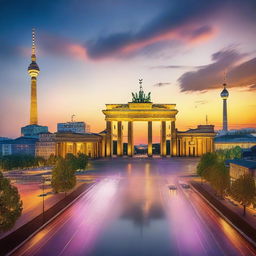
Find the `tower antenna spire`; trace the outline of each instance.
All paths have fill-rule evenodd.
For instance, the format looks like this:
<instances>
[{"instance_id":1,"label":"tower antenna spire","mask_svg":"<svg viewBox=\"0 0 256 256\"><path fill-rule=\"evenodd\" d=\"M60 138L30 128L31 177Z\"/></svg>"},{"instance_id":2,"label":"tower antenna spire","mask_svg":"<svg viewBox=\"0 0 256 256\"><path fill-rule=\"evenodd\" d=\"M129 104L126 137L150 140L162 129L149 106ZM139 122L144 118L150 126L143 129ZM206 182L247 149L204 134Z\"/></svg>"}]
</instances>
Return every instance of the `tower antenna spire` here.
<instances>
[{"instance_id":1,"label":"tower antenna spire","mask_svg":"<svg viewBox=\"0 0 256 256\"><path fill-rule=\"evenodd\" d=\"M208 125L208 115L206 113L206 125Z\"/></svg>"},{"instance_id":2,"label":"tower antenna spire","mask_svg":"<svg viewBox=\"0 0 256 256\"><path fill-rule=\"evenodd\" d=\"M223 86L226 87L227 83L227 69L225 69L224 74L224 81Z\"/></svg>"},{"instance_id":3,"label":"tower antenna spire","mask_svg":"<svg viewBox=\"0 0 256 256\"><path fill-rule=\"evenodd\" d=\"M31 59L32 61L36 61L36 57L35 52L36 49L35 44L35 28L32 28L32 52Z\"/></svg>"}]
</instances>

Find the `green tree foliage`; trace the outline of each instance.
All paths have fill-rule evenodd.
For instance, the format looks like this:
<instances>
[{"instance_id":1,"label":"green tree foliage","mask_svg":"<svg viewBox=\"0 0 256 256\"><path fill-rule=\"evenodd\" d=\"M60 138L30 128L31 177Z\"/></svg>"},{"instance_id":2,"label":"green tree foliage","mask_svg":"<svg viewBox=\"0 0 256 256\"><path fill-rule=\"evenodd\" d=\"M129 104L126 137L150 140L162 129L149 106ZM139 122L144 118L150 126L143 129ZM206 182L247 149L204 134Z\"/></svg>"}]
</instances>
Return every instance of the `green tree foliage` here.
<instances>
[{"instance_id":1,"label":"green tree foliage","mask_svg":"<svg viewBox=\"0 0 256 256\"><path fill-rule=\"evenodd\" d=\"M12 228L14 225L16 221L20 216L23 208L22 207L22 202L19 195L17 188L11 185L10 180L4 177L1 171L0 173L0 231L7 231L7 230Z\"/></svg>"},{"instance_id":2,"label":"green tree foliage","mask_svg":"<svg viewBox=\"0 0 256 256\"><path fill-rule=\"evenodd\" d=\"M51 180L52 187L55 193L62 192L66 192L71 189L75 186L76 182L75 170L72 169L68 159L59 159L52 173L52 182Z\"/></svg>"},{"instance_id":3,"label":"green tree foliage","mask_svg":"<svg viewBox=\"0 0 256 256\"><path fill-rule=\"evenodd\" d=\"M67 154L65 158L68 162L70 166L70 167L72 170L85 169L87 165L88 161L88 157L84 154L80 153L76 156L72 154L68 153L70 154Z\"/></svg>"},{"instance_id":4,"label":"green tree foliage","mask_svg":"<svg viewBox=\"0 0 256 256\"><path fill-rule=\"evenodd\" d=\"M207 153L201 156L199 164L197 166L197 174L204 179L209 181L210 177L210 171L211 166L212 166L216 163L218 159L217 158L217 154L213 153Z\"/></svg>"},{"instance_id":5,"label":"green tree foliage","mask_svg":"<svg viewBox=\"0 0 256 256\"><path fill-rule=\"evenodd\" d=\"M224 161L222 161L215 152L211 153L207 153L202 156L197 166L197 174L204 179L210 183L211 185L222 198L229 186L229 172L227 168L225 166Z\"/></svg>"},{"instance_id":6,"label":"green tree foliage","mask_svg":"<svg viewBox=\"0 0 256 256\"><path fill-rule=\"evenodd\" d=\"M217 192L220 196L222 198L224 194L229 187L230 180L228 168L223 164L225 163L218 161L211 166L210 165L209 176L209 181L212 186Z\"/></svg>"},{"instance_id":7,"label":"green tree foliage","mask_svg":"<svg viewBox=\"0 0 256 256\"><path fill-rule=\"evenodd\" d=\"M242 157L242 151L241 147L237 146L236 147L229 149L217 150L216 153L218 157L221 161L231 160L236 158L239 159Z\"/></svg>"},{"instance_id":8,"label":"green tree foliage","mask_svg":"<svg viewBox=\"0 0 256 256\"><path fill-rule=\"evenodd\" d=\"M85 169L88 163L88 157L84 154L78 154L77 159L77 166L78 168L76 169Z\"/></svg>"},{"instance_id":9,"label":"green tree foliage","mask_svg":"<svg viewBox=\"0 0 256 256\"><path fill-rule=\"evenodd\" d=\"M54 191L57 192L66 192L74 187L76 183L76 180L75 171L79 169L84 169L88 163L88 159L86 155L82 154L77 154L79 155L75 156L72 154L67 154L65 158L64 159L62 158L58 159L57 163L52 173L52 186Z\"/></svg>"},{"instance_id":10,"label":"green tree foliage","mask_svg":"<svg viewBox=\"0 0 256 256\"><path fill-rule=\"evenodd\" d=\"M36 167L45 165L45 160L42 158L29 155L6 155L8 156L4 156L0 157L0 169L5 170L10 170L16 168L21 168Z\"/></svg>"},{"instance_id":11,"label":"green tree foliage","mask_svg":"<svg viewBox=\"0 0 256 256\"><path fill-rule=\"evenodd\" d=\"M230 196L236 201L243 205L244 209L243 215L245 216L246 214L246 207L254 203L255 203L256 190L255 186L255 182L251 174L245 174L241 176L236 180L232 183L230 190Z\"/></svg>"},{"instance_id":12,"label":"green tree foliage","mask_svg":"<svg viewBox=\"0 0 256 256\"><path fill-rule=\"evenodd\" d=\"M57 162L61 157L57 156L53 154L52 153L48 159L47 158L46 165L52 166L55 166Z\"/></svg>"}]
</instances>

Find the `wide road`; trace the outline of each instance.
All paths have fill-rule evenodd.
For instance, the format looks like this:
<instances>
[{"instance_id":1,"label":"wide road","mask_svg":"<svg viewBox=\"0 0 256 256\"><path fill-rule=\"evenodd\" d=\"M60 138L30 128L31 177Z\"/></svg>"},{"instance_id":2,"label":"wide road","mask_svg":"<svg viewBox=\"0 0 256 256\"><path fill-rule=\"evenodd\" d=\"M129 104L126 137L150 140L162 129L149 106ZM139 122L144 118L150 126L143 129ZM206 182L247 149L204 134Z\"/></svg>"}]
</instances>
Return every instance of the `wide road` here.
<instances>
[{"instance_id":1,"label":"wide road","mask_svg":"<svg viewBox=\"0 0 256 256\"><path fill-rule=\"evenodd\" d=\"M210 255L217 256L225 255L232 256L244 256L256 255L256 253L246 240L210 207L191 189L185 189L180 186L180 181L186 180L195 171L196 159L115 159L112 161L102 160L94 162L93 169L88 175L96 178L97 182L75 203L22 246L14 255L41 255L45 256L64 255L127 256L169 255L190 256ZM170 191L167 186L174 183L177 187L177 191Z\"/></svg>"}]
</instances>

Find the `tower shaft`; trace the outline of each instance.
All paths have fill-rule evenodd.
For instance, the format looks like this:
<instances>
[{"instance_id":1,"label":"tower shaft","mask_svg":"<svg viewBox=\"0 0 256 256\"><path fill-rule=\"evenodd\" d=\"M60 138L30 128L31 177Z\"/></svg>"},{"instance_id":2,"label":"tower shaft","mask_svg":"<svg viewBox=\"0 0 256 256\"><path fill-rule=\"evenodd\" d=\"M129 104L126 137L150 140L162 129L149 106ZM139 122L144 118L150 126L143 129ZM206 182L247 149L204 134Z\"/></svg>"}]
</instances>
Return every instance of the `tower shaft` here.
<instances>
[{"instance_id":1,"label":"tower shaft","mask_svg":"<svg viewBox=\"0 0 256 256\"><path fill-rule=\"evenodd\" d=\"M227 114L227 99L223 99L223 131L228 131L228 127Z\"/></svg>"},{"instance_id":2,"label":"tower shaft","mask_svg":"<svg viewBox=\"0 0 256 256\"><path fill-rule=\"evenodd\" d=\"M38 124L38 120L37 105L37 81L36 77L31 77L31 96L30 113L30 123L31 125L36 124L36 125Z\"/></svg>"}]
</instances>

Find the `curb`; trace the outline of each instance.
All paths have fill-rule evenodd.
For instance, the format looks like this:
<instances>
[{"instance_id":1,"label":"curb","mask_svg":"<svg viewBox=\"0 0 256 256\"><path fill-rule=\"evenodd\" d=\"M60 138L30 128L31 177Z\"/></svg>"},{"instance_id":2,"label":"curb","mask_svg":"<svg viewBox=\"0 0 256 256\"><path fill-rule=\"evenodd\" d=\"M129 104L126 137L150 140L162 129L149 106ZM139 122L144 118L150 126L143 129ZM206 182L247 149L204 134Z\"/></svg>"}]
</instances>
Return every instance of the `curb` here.
<instances>
[{"instance_id":1,"label":"curb","mask_svg":"<svg viewBox=\"0 0 256 256\"><path fill-rule=\"evenodd\" d=\"M196 189L192 183L190 183L193 190L206 202L219 214L222 218L226 221L237 231L251 244L256 248L256 242L253 240L242 231L231 221L217 208L207 199Z\"/></svg>"},{"instance_id":2,"label":"curb","mask_svg":"<svg viewBox=\"0 0 256 256\"><path fill-rule=\"evenodd\" d=\"M30 235L22 242L17 246L5 255L7 256L11 255L21 247L29 240L39 232L46 226L55 219L73 204L81 197L92 189L95 185L96 184L92 184L91 186L79 195L72 201L63 208L55 215L46 222Z\"/></svg>"}]
</instances>

